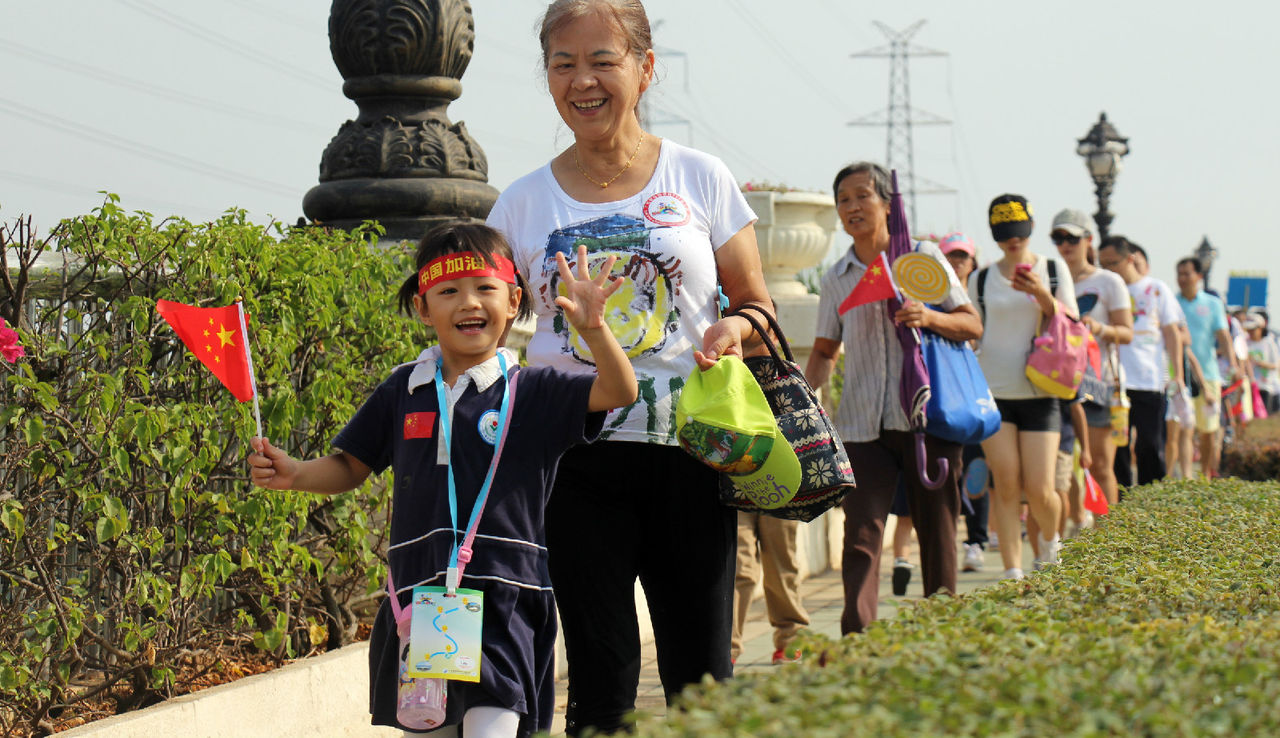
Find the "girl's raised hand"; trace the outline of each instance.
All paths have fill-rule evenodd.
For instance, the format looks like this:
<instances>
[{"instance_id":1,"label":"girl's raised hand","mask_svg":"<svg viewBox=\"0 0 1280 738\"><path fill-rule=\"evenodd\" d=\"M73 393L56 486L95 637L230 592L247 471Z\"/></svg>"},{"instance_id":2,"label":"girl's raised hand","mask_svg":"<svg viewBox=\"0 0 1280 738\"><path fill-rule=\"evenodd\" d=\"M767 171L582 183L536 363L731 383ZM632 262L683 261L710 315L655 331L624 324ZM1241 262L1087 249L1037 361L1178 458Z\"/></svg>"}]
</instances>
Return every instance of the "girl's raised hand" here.
<instances>
[{"instance_id":1,"label":"girl's raised hand","mask_svg":"<svg viewBox=\"0 0 1280 738\"><path fill-rule=\"evenodd\" d=\"M621 286L623 280L609 277L617 258L615 254L609 256L594 278L589 275L587 247L580 244L576 261L577 273L575 277L563 252L556 253L559 274L566 294L556 297L555 302L564 312L571 325L580 333L585 330L597 329L605 325L604 314L606 302Z\"/></svg>"}]
</instances>

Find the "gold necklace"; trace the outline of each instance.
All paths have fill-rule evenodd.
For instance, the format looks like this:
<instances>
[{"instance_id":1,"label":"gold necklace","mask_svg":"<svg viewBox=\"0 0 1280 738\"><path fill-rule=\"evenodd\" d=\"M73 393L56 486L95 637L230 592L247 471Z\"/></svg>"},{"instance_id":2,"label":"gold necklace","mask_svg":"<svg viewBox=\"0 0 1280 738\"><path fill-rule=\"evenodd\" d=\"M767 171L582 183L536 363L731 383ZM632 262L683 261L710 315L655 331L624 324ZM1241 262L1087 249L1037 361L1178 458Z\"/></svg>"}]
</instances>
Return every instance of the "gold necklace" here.
<instances>
[{"instance_id":1,"label":"gold necklace","mask_svg":"<svg viewBox=\"0 0 1280 738\"><path fill-rule=\"evenodd\" d=\"M644 139L644 134L642 133L635 149L627 162L615 175L605 182L600 182L591 177L585 170L581 164L578 157L576 142L573 148L573 156L575 164L579 172L590 182L596 185L602 189L606 189L610 184L616 180L631 167L638 154Z\"/></svg>"}]
</instances>

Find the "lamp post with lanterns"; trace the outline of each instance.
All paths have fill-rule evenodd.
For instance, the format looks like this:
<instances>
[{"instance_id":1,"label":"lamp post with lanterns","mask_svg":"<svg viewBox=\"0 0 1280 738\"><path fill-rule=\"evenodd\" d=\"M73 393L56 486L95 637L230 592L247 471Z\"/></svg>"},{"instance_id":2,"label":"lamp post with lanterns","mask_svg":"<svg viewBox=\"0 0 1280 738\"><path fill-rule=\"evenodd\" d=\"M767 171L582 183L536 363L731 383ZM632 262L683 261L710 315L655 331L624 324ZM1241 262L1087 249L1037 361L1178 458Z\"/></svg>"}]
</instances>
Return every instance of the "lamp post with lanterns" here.
<instances>
[{"instance_id":1,"label":"lamp post with lanterns","mask_svg":"<svg viewBox=\"0 0 1280 738\"><path fill-rule=\"evenodd\" d=\"M1077 152L1084 160L1095 185L1099 211L1093 215L1098 228L1099 240L1108 236L1113 214L1108 211L1109 200L1116 178L1122 167L1122 158L1129 153L1128 139L1119 135L1103 112L1098 120L1084 138L1078 140Z\"/></svg>"}]
</instances>

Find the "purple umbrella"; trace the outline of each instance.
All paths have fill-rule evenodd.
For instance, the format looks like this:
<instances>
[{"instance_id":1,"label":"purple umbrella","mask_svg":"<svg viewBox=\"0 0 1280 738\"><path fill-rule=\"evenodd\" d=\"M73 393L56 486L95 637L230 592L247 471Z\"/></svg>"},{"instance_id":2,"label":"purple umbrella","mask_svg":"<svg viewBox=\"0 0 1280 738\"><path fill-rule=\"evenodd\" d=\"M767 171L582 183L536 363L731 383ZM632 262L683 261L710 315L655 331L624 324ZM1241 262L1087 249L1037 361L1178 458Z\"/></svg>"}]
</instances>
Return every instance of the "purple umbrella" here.
<instances>
[{"instance_id":1,"label":"purple umbrella","mask_svg":"<svg viewBox=\"0 0 1280 738\"><path fill-rule=\"evenodd\" d=\"M939 458L937 464L939 473L935 479L930 479L927 473L927 454L925 443L926 407L930 398L930 383L928 371L923 359L919 332L914 328L897 324L896 333L903 350L903 366L900 379L900 400L916 442L917 454L917 471L922 482L928 489L939 489L947 476L949 465L945 458ZM890 239L887 255L890 266L900 256L912 252L912 245L895 170L891 173L893 190L891 198L888 226ZM903 299L895 284L895 295L885 303L890 321L903 304Z\"/></svg>"}]
</instances>

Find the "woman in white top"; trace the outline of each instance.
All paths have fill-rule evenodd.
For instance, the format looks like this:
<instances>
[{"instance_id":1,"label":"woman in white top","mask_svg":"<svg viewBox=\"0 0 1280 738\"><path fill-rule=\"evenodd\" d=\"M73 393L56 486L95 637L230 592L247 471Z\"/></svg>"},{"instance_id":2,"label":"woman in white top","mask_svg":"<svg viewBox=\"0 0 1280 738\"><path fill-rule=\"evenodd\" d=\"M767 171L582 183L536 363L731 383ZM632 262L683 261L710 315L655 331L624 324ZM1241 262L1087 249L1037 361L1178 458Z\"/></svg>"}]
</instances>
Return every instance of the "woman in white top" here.
<instances>
[{"instance_id":1,"label":"woman in white top","mask_svg":"<svg viewBox=\"0 0 1280 738\"><path fill-rule=\"evenodd\" d=\"M993 511L1006 578L1022 578L1020 501L1024 496L1041 531L1053 531L1051 539L1039 541L1039 562L1055 564L1060 543L1057 532L1062 504L1055 490L1054 477L1061 424L1059 401L1035 387L1025 376L1026 359L1042 318L1052 317L1061 302L1073 316L1077 312L1073 280L1065 264L1057 259L1049 260L1030 251L1028 244L1034 223L1031 208L1022 196L1007 194L994 198L988 211L992 235L1004 257L979 271L969 283L970 296L978 306L985 325L979 360L1003 419L1000 430L981 444L994 480ZM1051 292L1051 283L1057 281L1057 292Z\"/></svg>"},{"instance_id":2,"label":"woman in white top","mask_svg":"<svg viewBox=\"0 0 1280 738\"><path fill-rule=\"evenodd\" d=\"M1114 387L1119 383L1116 346L1130 343L1133 335L1133 318L1129 294L1123 279L1114 273L1097 268L1090 262L1093 240L1087 216L1079 210L1065 209L1055 216L1049 236L1070 271L1082 320L1099 343L1103 366L1102 380ZM1103 397L1083 402L1088 428L1089 471L1101 487L1110 503L1117 502L1117 485L1113 467L1116 447L1111 438L1110 398Z\"/></svg>"},{"instance_id":3,"label":"woman in white top","mask_svg":"<svg viewBox=\"0 0 1280 738\"><path fill-rule=\"evenodd\" d=\"M559 115L574 137L573 144L544 166L517 180L501 194L487 220L511 242L517 266L529 282L538 323L527 352L529 364L578 373L595 372L590 349L554 304L561 286L554 259L562 252L573 262L580 245L586 245L593 272L612 255L624 285L611 296L604 316L633 365L641 391L637 403L610 413L599 440L562 457L547 511L548 564L568 654L567 733L619 731L634 708L641 657L634 589L638 577L649 605L664 691L670 700L688 683L731 676L730 647L736 539L735 511L719 504L716 473L682 451L675 441L674 409L685 379L699 366L705 369L723 355L742 355L743 341L759 342L746 318L718 316L717 282L734 310L749 304L770 310L753 228L755 217L726 166L716 158L646 133L637 115L639 100L652 82L655 61L650 24L638 0L558 0L549 5L539 31L548 91Z\"/></svg>"}]
</instances>

